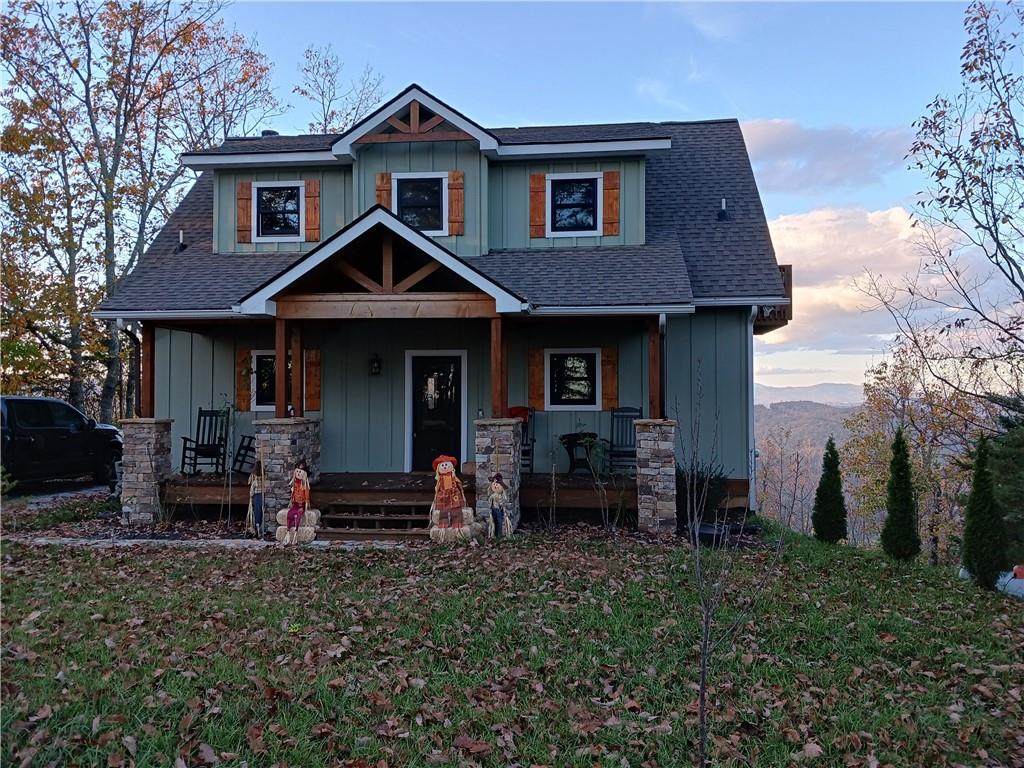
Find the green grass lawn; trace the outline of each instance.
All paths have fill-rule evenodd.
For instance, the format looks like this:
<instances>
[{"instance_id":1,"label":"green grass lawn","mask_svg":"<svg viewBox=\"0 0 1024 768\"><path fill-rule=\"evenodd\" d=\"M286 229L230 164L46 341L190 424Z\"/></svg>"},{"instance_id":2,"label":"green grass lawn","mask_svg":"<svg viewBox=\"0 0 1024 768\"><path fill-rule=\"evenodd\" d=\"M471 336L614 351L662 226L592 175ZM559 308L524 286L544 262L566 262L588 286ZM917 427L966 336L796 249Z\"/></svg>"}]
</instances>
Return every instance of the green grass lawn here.
<instances>
[{"instance_id":1,"label":"green grass lawn","mask_svg":"<svg viewBox=\"0 0 1024 768\"><path fill-rule=\"evenodd\" d=\"M576 527L555 537L529 536L482 549L381 551L239 551L31 549L8 542L3 545L2 764L6 765L175 765L290 765L491 765L667 766L690 764L695 730L697 617L684 548L596 538ZM882 557L795 539L750 618L715 662L713 701L714 764L784 765L794 760L821 765L1024 765L1024 605L924 566L896 567ZM738 591L767 567L768 555L751 552L738 563Z\"/></svg>"}]
</instances>

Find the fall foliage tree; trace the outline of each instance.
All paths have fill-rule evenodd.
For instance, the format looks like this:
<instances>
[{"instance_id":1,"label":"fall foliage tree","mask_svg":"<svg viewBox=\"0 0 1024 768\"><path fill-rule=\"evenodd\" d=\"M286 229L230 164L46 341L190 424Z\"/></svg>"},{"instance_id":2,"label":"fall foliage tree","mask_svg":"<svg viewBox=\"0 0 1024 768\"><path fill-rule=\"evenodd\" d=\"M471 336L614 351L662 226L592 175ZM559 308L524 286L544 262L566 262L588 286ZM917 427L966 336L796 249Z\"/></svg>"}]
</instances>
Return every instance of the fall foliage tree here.
<instances>
[{"instance_id":1,"label":"fall foliage tree","mask_svg":"<svg viewBox=\"0 0 1024 768\"><path fill-rule=\"evenodd\" d=\"M978 443L975 454L970 495L967 502L964 532L964 565L978 584L987 590L993 590L998 577L1006 565L1007 538L1002 514L995 501L989 465L989 449L987 440L983 437Z\"/></svg>"},{"instance_id":2,"label":"fall foliage tree","mask_svg":"<svg viewBox=\"0 0 1024 768\"><path fill-rule=\"evenodd\" d=\"M310 101L314 119L308 124L308 133L330 134L343 132L354 124L382 99L382 89L383 77L367 64L356 79L346 82L344 78L344 64L329 44L323 47L310 46L306 48L300 70L301 82L293 88L293 92Z\"/></svg>"},{"instance_id":3,"label":"fall foliage tree","mask_svg":"<svg viewBox=\"0 0 1024 768\"><path fill-rule=\"evenodd\" d=\"M922 548L917 526L917 502L907 444L904 438L902 429L897 429L892 445L892 458L890 463L887 487L886 517L881 536L882 549L891 557L898 560L914 560Z\"/></svg>"},{"instance_id":4,"label":"fall foliage tree","mask_svg":"<svg viewBox=\"0 0 1024 768\"><path fill-rule=\"evenodd\" d=\"M966 10L964 24L967 37L961 56L961 87L956 94L936 97L916 124L917 134L911 149L912 168L925 174L930 183L914 213L923 258L918 270L895 282L868 274L860 286L891 314L900 335L915 347L930 374L950 388L984 399L996 394L1021 394L1024 383L1024 227L1020 224L1024 203L1024 135L1020 129L1024 112L1024 4L975 1Z\"/></svg>"},{"instance_id":5,"label":"fall foliage tree","mask_svg":"<svg viewBox=\"0 0 1024 768\"><path fill-rule=\"evenodd\" d=\"M906 342L893 346L889 359L869 369L865 375L864 405L843 422L849 433L843 452L850 529L862 543L877 539L884 521L891 444L898 428L904 431L920 512L921 536L926 539L932 564L960 561L956 550L962 527L962 499L968 487L969 473L962 459L967 457L979 435L994 433L999 407L988 400L976 398L932 376L913 344Z\"/></svg>"},{"instance_id":6,"label":"fall foliage tree","mask_svg":"<svg viewBox=\"0 0 1024 768\"><path fill-rule=\"evenodd\" d=\"M21 350L26 365L41 358L66 376L68 396L77 406L82 403L81 384L90 360L102 367L98 418L111 422L121 381L121 336L112 323L97 327L88 314L135 264L192 178L177 162L181 152L217 144L232 132L251 130L280 107L270 88L270 63L245 37L224 28L218 3L164 0L51 3L26 0L9 5L0 19L0 50L7 82L2 92L7 112L3 128L4 181L2 215L4 226L4 277L27 269L23 280L4 286L4 320L27 314L11 326L16 333L8 346ZM6 370L5 386L22 374Z\"/></svg>"},{"instance_id":7,"label":"fall foliage tree","mask_svg":"<svg viewBox=\"0 0 1024 768\"><path fill-rule=\"evenodd\" d=\"M812 520L815 537L823 542L836 543L847 537L847 513L843 493L839 454L833 438L828 437L822 461L822 473L815 493Z\"/></svg>"}]
</instances>

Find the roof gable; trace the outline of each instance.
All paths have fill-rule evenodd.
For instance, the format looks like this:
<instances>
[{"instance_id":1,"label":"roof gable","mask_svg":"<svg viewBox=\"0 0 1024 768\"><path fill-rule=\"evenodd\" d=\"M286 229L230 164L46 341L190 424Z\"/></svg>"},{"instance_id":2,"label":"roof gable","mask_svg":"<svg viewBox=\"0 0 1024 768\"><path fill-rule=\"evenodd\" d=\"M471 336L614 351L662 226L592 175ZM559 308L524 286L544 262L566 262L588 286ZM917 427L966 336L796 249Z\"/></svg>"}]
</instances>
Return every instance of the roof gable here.
<instances>
[{"instance_id":1,"label":"roof gable","mask_svg":"<svg viewBox=\"0 0 1024 768\"><path fill-rule=\"evenodd\" d=\"M355 158L356 146L360 138L385 127L389 126L389 119L402 119L415 102L479 143L482 151L497 151L498 139L487 130L450 106L435 97L416 84L412 84L333 141L331 151L337 157Z\"/></svg>"},{"instance_id":2,"label":"roof gable","mask_svg":"<svg viewBox=\"0 0 1024 768\"><path fill-rule=\"evenodd\" d=\"M249 315L274 314L273 298L373 228L383 226L481 291L494 298L497 312L521 312L524 307L523 299L431 239L407 225L391 212L381 206L376 205L354 221L243 297L238 305L239 313Z\"/></svg>"}]
</instances>

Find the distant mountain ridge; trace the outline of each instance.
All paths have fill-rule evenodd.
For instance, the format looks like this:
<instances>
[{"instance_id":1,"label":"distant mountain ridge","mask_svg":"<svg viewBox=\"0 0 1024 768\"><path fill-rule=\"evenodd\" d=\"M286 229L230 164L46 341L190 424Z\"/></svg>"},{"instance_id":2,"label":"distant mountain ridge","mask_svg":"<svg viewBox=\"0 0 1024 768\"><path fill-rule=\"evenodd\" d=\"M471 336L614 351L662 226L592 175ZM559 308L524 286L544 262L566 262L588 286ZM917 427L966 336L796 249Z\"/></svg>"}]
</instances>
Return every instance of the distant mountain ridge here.
<instances>
[{"instance_id":1,"label":"distant mountain ridge","mask_svg":"<svg viewBox=\"0 0 1024 768\"><path fill-rule=\"evenodd\" d=\"M781 402L811 402L837 406L861 405L864 399L862 385L840 383L824 383L806 386L797 386L779 387L755 383L754 395L755 403L761 405L770 405Z\"/></svg>"}]
</instances>

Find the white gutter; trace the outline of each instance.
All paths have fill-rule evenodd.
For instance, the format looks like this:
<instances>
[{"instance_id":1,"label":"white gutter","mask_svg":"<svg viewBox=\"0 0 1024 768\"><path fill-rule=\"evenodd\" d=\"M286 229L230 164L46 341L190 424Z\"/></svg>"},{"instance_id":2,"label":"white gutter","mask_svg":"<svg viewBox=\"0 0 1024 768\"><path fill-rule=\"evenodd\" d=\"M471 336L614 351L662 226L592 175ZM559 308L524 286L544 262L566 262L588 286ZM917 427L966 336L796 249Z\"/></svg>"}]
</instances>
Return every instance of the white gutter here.
<instances>
[{"instance_id":1,"label":"white gutter","mask_svg":"<svg viewBox=\"0 0 1024 768\"><path fill-rule=\"evenodd\" d=\"M529 314L547 316L596 315L680 315L693 314L695 308L691 305L595 305L593 306L566 306L534 307L529 310Z\"/></svg>"},{"instance_id":2,"label":"white gutter","mask_svg":"<svg viewBox=\"0 0 1024 768\"><path fill-rule=\"evenodd\" d=\"M98 310L91 313L95 318L105 320L191 320L227 318L239 317L238 313L232 310L133 310L129 311L121 310Z\"/></svg>"},{"instance_id":3,"label":"white gutter","mask_svg":"<svg viewBox=\"0 0 1024 768\"><path fill-rule=\"evenodd\" d=\"M302 151L298 152L253 152L234 154L209 154L185 153L180 156L181 165L194 170L202 170L212 168L236 168L284 165L293 166L330 164L335 165L342 164L347 165L351 164L351 159L341 159L329 151Z\"/></svg>"},{"instance_id":4,"label":"white gutter","mask_svg":"<svg viewBox=\"0 0 1024 768\"><path fill-rule=\"evenodd\" d=\"M563 157L587 155L615 155L643 154L671 150L671 138L648 139L605 141L524 144L500 144L493 154L499 158L517 159L521 157L556 156Z\"/></svg>"},{"instance_id":5,"label":"white gutter","mask_svg":"<svg viewBox=\"0 0 1024 768\"><path fill-rule=\"evenodd\" d=\"M732 306L767 305L790 305L791 299L783 297L769 297L759 296L757 297L713 298L694 299L692 303L696 306L720 306L727 307Z\"/></svg>"}]
</instances>

